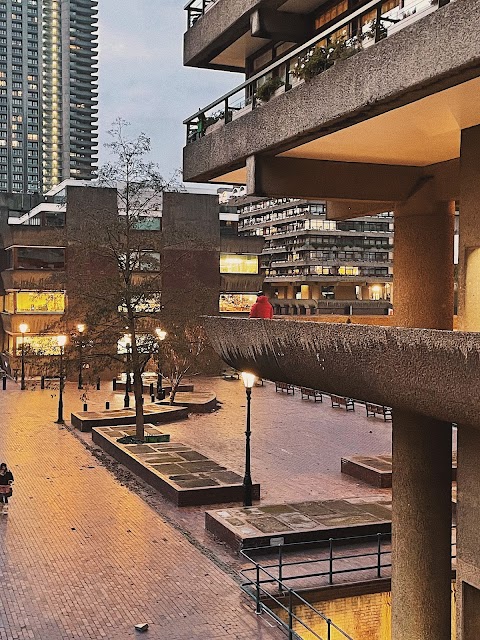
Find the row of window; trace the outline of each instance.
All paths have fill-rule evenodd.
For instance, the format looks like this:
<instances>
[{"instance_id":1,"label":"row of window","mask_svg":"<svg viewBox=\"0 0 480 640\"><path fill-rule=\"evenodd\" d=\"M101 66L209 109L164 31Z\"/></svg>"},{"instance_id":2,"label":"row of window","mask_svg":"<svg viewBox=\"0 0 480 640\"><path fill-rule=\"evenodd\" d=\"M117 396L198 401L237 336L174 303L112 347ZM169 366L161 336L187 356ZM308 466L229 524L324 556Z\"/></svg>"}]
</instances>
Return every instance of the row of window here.
<instances>
[{"instance_id":1,"label":"row of window","mask_svg":"<svg viewBox=\"0 0 480 640\"><path fill-rule=\"evenodd\" d=\"M337 266L315 265L313 266L277 268L266 269L265 273L266 277L304 276L320 275L329 276L353 276L370 277L374 276L383 277L390 275L391 273L388 267L371 267Z\"/></svg>"}]
</instances>

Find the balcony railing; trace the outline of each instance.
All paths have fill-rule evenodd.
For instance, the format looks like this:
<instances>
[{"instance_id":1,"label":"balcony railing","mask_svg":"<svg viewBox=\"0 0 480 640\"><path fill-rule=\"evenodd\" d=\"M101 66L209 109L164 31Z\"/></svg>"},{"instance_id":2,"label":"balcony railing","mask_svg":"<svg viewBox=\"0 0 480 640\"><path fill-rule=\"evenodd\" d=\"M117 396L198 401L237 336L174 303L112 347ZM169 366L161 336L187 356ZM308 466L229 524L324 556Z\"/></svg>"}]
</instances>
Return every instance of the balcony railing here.
<instances>
[{"instance_id":1,"label":"balcony railing","mask_svg":"<svg viewBox=\"0 0 480 640\"><path fill-rule=\"evenodd\" d=\"M388 11L381 10L386 0L372 0L363 6L344 17L308 41L244 82L240 85L188 118L183 122L187 127L187 144L192 142L224 126L283 93L306 81L305 79L322 72L337 62L375 44L379 41L390 36L445 4L445 0L406 0L404 8L396 7ZM195 5L200 5L198 18L210 5L219 0L193 0L188 6L192 12ZM324 54L324 60L314 68L312 64L312 56L321 50ZM271 92L262 91L259 98L259 87L273 79ZM339 41L339 31L345 34ZM305 73L306 65L312 73ZM204 3L209 5L202 9Z\"/></svg>"},{"instance_id":2,"label":"balcony railing","mask_svg":"<svg viewBox=\"0 0 480 640\"><path fill-rule=\"evenodd\" d=\"M200 17L206 13L210 7L219 0L192 0L185 6L185 10L187 13L187 30L191 28L197 21Z\"/></svg>"}]
</instances>

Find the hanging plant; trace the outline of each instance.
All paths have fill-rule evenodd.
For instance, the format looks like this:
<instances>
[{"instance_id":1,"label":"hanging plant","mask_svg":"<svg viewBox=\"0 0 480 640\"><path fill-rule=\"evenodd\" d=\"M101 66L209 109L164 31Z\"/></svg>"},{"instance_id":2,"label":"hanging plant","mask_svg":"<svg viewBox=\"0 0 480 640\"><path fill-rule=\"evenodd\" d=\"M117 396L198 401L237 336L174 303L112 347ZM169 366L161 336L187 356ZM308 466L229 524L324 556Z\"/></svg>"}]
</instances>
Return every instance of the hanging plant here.
<instances>
[{"instance_id":1,"label":"hanging plant","mask_svg":"<svg viewBox=\"0 0 480 640\"><path fill-rule=\"evenodd\" d=\"M276 90L281 87L285 83L277 76L273 76L256 89L256 97L263 102L268 102L273 95Z\"/></svg>"}]
</instances>

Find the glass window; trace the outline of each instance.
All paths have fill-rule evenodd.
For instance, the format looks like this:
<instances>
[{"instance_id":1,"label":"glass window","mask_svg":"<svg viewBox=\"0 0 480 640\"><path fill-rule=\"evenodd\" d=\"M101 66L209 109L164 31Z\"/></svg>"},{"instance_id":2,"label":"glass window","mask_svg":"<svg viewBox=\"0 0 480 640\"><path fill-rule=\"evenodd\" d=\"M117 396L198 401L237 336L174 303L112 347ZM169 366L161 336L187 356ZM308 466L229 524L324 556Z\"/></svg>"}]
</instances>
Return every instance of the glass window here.
<instances>
[{"instance_id":1,"label":"glass window","mask_svg":"<svg viewBox=\"0 0 480 640\"><path fill-rule=\"evenodd\" d=\"M320 12L315 20L315 29L319 29L326 24L330 22L348 10L348 0L341 0L329 8Z\"/></svg>"},{"instance_id":2,"label":"glass window","mask_svg":"<svg viewBox=\"0 0 480 640\"><path fill-rule=\"evenodd\" d=\"M344 266L340 266L338 270L339 275L348 276L355 276L359 275L359 268L357 267Z\"/></svg>"},{"instance_id":3,"label":"glass window","mask_svg":"<svg viewBox=\"0 0 480 640\"><path fill-rule=\"evenodd\" d=\"M258 255L252 255L232 254L220 253L220 273L249 274L258 274L259 270L258 259Z\"/></svg>"},{"instance_id":4,"label":"glass window","mask_svg":"<svg viewBox=\"0 0 480 640\"><path fill-rule=\"evenodd\" d=\"M59 348L56 336L36 336L25 334L25 349L27 354L42 355L59 355ZM16 337L16 349L17 355L21 355L22 345L22 337Z\"/></svg>"},{"instance_id":5,"label":"glass window","mask_svg":"<svg viewBox=\"0 0 480 640\"><path fill-rule=\"evenodd\" d=\"M65 292L22 291L17 293L17 313L63 313L65 309Z\"/></svg>"},{"instance_id":6,"label":"glass window","mask_svg":"<svg viewBox=\"0 0 480 640\"><path fill-rule=\"evenodd\" d=\"M161 230L161 217L145 216L140 216L134 221L133 227L138 230Z\"/></svg>"},{"instance_id":7,"label":"glass window","mask_svg":"<svg viewBox=\"0 0 480 640\"><path fill-rule=\"evenodd\" d=\"M65 268L65 249L61 248L52 248L16 247L17 263L17 269L30 269L34 270L38 269L61 270Z\"/></svg>"},{"instance_id":8,"label":"glass window","mask_svg":"<svg viewBox=\"0 0 480 640\"><path fill-rule=\"evenodd\" d=\"M219 311L222 313L232 313L239 312L248 313L257 299L256 294L238 293L224 293L220 295L219 304Z\"/></svg>"},{"instance_id":9,"label":"glass window","mask_svg":"<svg viewBox=\"0 0 480 640\"><path fill-rule=\"evenodd\" d=\"M4 297L4 306L3 308L5 312L11 313L15 313L14 300L14 295L16 295L12 292L8 292Z\"/></svg>"}]
</instances>

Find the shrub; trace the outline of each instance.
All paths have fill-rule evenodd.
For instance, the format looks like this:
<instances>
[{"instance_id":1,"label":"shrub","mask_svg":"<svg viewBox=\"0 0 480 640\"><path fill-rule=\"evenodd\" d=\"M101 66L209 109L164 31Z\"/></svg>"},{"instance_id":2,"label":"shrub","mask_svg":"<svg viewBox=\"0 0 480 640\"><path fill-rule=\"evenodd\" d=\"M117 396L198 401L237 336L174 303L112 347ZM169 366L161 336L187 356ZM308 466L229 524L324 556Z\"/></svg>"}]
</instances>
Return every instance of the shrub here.
<instances>
[{"instance_id":1,"label":"shrub","mask_svg":"<svg viewBox=\"0 0 480 640\"><path fill-rule=\"evenodd\" d=\"M268 102L276 90L285 83L277 76L273 76L264 83L259 87L257 89L256 93L256 97L263 102Z\"/></svg>"}]
</instances>

